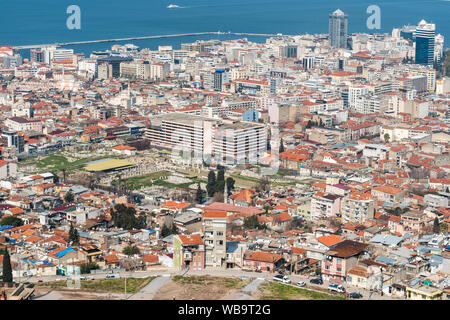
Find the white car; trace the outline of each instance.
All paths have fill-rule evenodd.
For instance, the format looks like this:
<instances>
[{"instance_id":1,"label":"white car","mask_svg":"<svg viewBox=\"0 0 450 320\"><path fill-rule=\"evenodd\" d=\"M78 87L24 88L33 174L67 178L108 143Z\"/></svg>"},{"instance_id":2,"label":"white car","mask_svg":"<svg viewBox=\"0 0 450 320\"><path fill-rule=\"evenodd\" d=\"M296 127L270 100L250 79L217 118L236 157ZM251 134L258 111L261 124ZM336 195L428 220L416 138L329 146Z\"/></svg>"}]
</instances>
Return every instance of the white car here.
<instances>
[{"instance_id":1,"label":"white car","mask_svg":"<svg viewBox=\"0 0 450 320\"><path fill-rule=\"evenodd\" d=\"M297 282L297 286L302 287L306 286L306 282L302 281L298 281L300 282Z\"/></svg>"},{"instance_id":2,"label":"white car","mask_svg":"<svg viewBox=\"0 0 450 320\"><path fill-rule=\"evenodd\" d=\"M273 276L273 280L279 282L285 283L286 284L290 284L291 282L290 278L288 276L284 276L280 274L278 275Z\"/></svg>"},{"instance_id":3,"label":"white car","mask_svg":"<svg viewBox=\"0 0 450 320\"><path fill-rule=\"evenodd\" d=\"M341 285L337 284L330 284L328 288L329 290L334 291L341 293L345 293L346 292L345 288Z\"/></svg>"}]
</instances>

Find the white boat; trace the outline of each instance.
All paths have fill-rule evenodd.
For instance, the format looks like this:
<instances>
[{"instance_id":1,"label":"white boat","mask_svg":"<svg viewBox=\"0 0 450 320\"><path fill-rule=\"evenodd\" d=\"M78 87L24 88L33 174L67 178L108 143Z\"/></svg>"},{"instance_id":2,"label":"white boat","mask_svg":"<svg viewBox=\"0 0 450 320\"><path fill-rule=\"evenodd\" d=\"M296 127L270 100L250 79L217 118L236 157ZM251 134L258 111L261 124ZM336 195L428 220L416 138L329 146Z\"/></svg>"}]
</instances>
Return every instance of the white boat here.
<instances>
[{"instance_id":1,"label":"white boat","mask_svg":"<svg viewBox=\"0 0 450 320\"><path fill-rule=\"evenodd\" d=\"M181 8L177 5L171 4L166 7L170 9L175 8Z\"/></svg>"}]
</instances>

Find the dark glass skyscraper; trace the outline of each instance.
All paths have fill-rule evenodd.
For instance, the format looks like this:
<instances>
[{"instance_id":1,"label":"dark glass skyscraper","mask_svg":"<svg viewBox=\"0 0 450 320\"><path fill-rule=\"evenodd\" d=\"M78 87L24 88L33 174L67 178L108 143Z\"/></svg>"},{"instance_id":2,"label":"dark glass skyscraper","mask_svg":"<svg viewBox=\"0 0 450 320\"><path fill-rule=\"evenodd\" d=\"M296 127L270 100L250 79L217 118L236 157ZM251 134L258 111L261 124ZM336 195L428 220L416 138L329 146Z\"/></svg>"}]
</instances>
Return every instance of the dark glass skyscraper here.
<instances>
[{"instance_id":1,"label":"dark glass skyscraper","mask_svg":"<svg viewBox=\"0 0 450 320\"><path fill-rule=\"evenodd\" d=\"M415 42L416 46L415 51L415 63L417 64L428 65L433 66L434 62L435 40L435 24L428 23L424 20L422 20L417 27L415 35Z\"/></svg>"},{"instance_id":2,"label":"dark glass skyscraper","mask_svg":"<svg viewBox=\"0 0 450 320\"><path fill-rule=\"evenodd\" d=\"M348 23L348 15L339 9L329 15L329 42L331 47L336 48L347 48Z\"/></svg>"}]
</instances>

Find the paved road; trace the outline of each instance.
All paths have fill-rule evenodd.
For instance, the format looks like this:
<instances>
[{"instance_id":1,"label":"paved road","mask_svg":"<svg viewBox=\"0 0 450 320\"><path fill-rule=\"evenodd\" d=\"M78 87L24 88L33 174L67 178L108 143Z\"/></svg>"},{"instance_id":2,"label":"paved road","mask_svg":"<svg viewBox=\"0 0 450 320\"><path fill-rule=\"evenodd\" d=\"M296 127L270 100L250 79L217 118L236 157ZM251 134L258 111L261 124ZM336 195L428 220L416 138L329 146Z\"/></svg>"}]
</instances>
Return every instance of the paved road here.
<instances>
[{"instance_id":1,"label":"paved road","mask_svg":"<svg viewBox=\"0 0 450 320\"><path fill-rule=\"evenodd\" d=\"M272 281L273 274L265 272L260 273L254 272L248 272L237 269L209 269L207 270L203 270L197 271L189 270L188 275L208 275L222 277L241 277L243 276L253 278L261 278L270 281ZM158 280L152 285L153 281L164 275L169 275L171 276L180 274L180 271L170 270L165 271L151 272L146 271L128 272L122 274L128 277L142 278L152 276L157 276L158 278L154 279L149 285L150 294L151 296L152 288L163 280ZM306 282L306 289L313 289L328 292L327 287L328 289L329 282L325 280L323 285L318 285L310 284L309 280L315 276L311 277L303 275L292 275L291 280L293 285L300 281ZM344 283L347 293L358 291L363 295L363 299L378 300L390 300L397 299L386 295L382 296L378 293L371 294L369 291L359 288L351 287ZM48 276L44 277L33 277L26 280L34 283L40 280L45 281L53 281L57 278L64 280L67 278L60 276ZM101 279L105 278L106 274L94 274L90 275L95 279ZM149 294L145 291L142 293L149 296ZM167 277L167 281L171 277Z\"/></svg>"},{"instance_id":2,"label":"paved road","mask_svg":"<svg viewBox=\"0 0 450 320\"><path fill-rule=\"evenodd\" d=\"M33 300L63 300L63 297L59 294L55 292L48 292L48 293L36 298L33 298Z\"/></svg>"},{"instance_id":3,"label":"paved road","mask_svg":"<svg viewBox=\"0 0 450 320\"><path fill-rule=\"evenodd\" d=\"M234 299L237 300L249 300L251 297L253 293L255 293L261 284L264 283L265 279L263 278L256 278L249 284L242 289L241 292L238 293Z\"/></svg>"},{"instance_id":4,"label":"paved road","mask_svg":"<svg viewBox=\"0 0 450 320\"><path fill-rule=\"evenodd\" d=\"M171 278L169 274L164 274L166 275L159 276L152 280L148 285L143 288L138 292L129 297L128 296L128 300L152 300L156 294L170 279Z\"/></svg>"}]
</instances>

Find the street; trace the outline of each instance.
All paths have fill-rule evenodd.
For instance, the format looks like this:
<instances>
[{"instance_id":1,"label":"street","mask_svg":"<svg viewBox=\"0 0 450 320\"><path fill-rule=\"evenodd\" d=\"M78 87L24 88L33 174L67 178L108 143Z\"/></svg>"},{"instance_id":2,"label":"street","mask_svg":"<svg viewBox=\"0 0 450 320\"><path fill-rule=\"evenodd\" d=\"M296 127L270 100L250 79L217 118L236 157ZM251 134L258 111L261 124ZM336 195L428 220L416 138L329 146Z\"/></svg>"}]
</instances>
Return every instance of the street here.
<instances>
[{"instance_id":1,"label":"street","mask_svg":"<svg viewBox=\"0 0 450 320\"><path fill-rule=\"evenodd\" d=\"M256 290L263 281L272 281L274 273L268 273L248 272L237 269L211 269L206 270L189 270L186 275L208 275L220 277L239 277L254 278L255 280L242 290L237 299L244 299ZM121 273L121 277L127 277L142 278L152 276L158 276L139 292L131 296L130 299L138 299L139 295L152 296L169 280L171 276L180 275L181 271L168 269L165 271L156 271L158 272L145 271L127 272ZM330 282L324 280L322 285L311 284L310 280L316 276L295 275L291 275L291 285L295 286L299 281L303 281L307 284L304 288L337 295L343 295L343 294L327 290ZM353 292L360 292L363 296L362 300L391 300L396 299L385 295L381 296L378 292L374 293L360 288L351 287L344 283L347 294ZM35 283L41 280L44 282L55 281L58 279L65 280L68 278L64 276L46 276L38 277L34 276L27 279L28 282ZM100 274L91 274L89 276L95 279L104 279L107 274L104 273Z\"/></svg>"}]
</instances>

